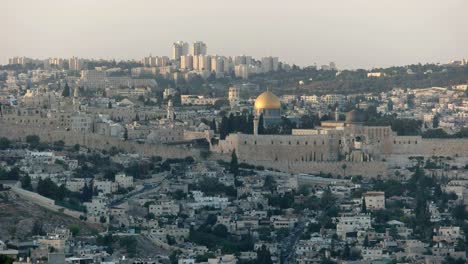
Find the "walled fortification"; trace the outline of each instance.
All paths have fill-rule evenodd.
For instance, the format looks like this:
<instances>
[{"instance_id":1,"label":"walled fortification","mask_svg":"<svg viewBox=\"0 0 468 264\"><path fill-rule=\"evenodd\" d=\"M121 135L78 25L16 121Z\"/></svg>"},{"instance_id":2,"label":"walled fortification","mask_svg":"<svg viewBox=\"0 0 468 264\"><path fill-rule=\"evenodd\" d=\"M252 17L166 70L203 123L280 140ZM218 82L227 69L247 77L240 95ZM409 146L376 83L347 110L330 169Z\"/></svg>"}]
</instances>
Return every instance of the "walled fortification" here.
<instances>
[{"instance_id":1,"label":"walled fortification","mask_svg":"<svg viewBox=\"0 0 468 264\"><path fill-rule=\"evenodd\" d=\"M92 148L106 150L113 146L128 152L131 153L136 153L145 156L159 156L167 158L183 158L189 156L197 156L199 151L183 147L162 145L160 144L140 144L128 141L123 141L119 139L90 133L83 133L71 131L57 130L48 130L40 127L21 125L15 125L0 123L0 137L5 137L14 140L24 141L28 135L38 135L42 141L51 143L52 142L62 140L66 145L71 146L77 144Z\"/></svg>"},{"instance_id":2,"label":"walled fortification","mask_svg":"<svg viewBox=\"0 0 468 264\"><path fill-rule=\"evenodd\" d=\"M306 162L262 161L257 160L253 162L248 160L240 160L243 162L263 166L269 169L274 169L291 173L321 174L320 173L326 174L330 173L334 176L355 176L360 175L365 178L382 177L387 177L387 166L385 162L363 162L359 163L353 162Z\"/></svg>"},{"instance_id":3,"label":"walled fortification","mask_svg":"<svg viewBox=\"0 0 468 264\"><path fill-rule=\"evenodd\" d=\"M468 157L468 139L461 138L459 139L431 139L423 138L419 136L396 136L393 140L392 154L423 156L451 156Z\"/></svg>"}]
</instances>

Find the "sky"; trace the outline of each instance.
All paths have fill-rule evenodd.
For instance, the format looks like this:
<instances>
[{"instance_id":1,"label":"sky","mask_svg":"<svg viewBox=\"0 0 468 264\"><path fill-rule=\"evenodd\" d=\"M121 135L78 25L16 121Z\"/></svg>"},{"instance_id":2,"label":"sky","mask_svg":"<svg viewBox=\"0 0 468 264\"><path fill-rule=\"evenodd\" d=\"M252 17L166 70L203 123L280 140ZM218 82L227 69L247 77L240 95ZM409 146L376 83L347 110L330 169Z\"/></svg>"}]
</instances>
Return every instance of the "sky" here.
<instances>
[{"instance_id":1,"label":"sky","mask_svg":"<svg viewBox=\"0 0 468 264\"><path fill-rule=\"evenodd\" d=\"M171 44L179 39L189 42L200 40L207 44L209 54L227 55L231 56L245 54L259 58L263 56L277 56L281 61L302 66L327 64L333 60L339 68L350 69L380 67L418 63L443 63L468 57L468 0L244 0L4 0L0 0L0 63L4 64L10 56L24 56L36 58L61 57L139 59L148 55L171 55Z\"/></svg>"}]
</instances>

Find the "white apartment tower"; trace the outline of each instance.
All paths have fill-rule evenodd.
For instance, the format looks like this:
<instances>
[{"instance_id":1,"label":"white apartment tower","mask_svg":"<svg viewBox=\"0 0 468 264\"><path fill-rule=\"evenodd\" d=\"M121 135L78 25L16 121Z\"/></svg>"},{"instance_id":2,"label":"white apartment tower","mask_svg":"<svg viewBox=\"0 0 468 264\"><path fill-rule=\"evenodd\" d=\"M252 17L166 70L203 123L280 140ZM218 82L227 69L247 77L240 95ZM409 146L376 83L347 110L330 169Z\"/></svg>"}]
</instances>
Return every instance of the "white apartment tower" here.
<instances>
[{"instance_id":1,"label":"white apartment tower","mask_svg":"<svg viewBox=\"0 0 468 264\"><path fill-rule=\"evenodd\" d=\"M167 56L157 57L159 56L154 57L150 55L149 57L145 57L141 60L142 64L146 67L164 67L168 65L169 63L169 59Z\"/></svg>"},{"instance_id":2,"label":"white apartment tower","mask_svg":"<svg viewBox=\"0 0 468 264\"><path fill-rule=\"evenodd\" d=\"M252 64L252 58L251 56L241 55L239 56L235 56L234 60L234 64L237 65L248 65Z\"/></svg>"},{"instance_id":3,"label":"white apartment tower","mask_svg":"<svg viewBox=\"0 0 468 264\"><path fill-rule=\"evenodd\" d=\"M246 80L247 79L249 78L249 66L245 64L240 64L235 66L235 70L234 72L236 77L239 77Z\"/></svg>"},{"instance_id":4,"label":"white apartment tower","mask_svg":"<svg viewBox=\"0 0 468 264\"><path fill-rule=\"evenodd\" d=\"M195 58L191 55L184 55L180 57L181 61L181 69L188 70L192 70L193 68L194 62L193 58Z\"/></svg>"},{"instance_id":5,"label":"white apartment tower","mask_svg":"<svg viewBox=\"0 0 468 264\"><path fill-rule=\"evenodd\" d=\"M186 42L180 41L176 41L178 42L173 43L172 48L172 59L176 60L180 60L181 56L184 56L189 54L189 44Z\"/></svg>"},{"instance_id":6,"label":"white apartment tower","mask_svg":"<svg viewBox=\"0 0 468 264\"><path fill-rule=\"evenodd\" d=\"M225 72L224 71L224 59L222 57L218 56L213 56L211 59L211 69L217 73Z\"/></svg>"},{"instance_id":7,"label":"white apartment tower","mask_svg":"<svg viewBox=\"0 0 468 264\"><path fill-rule=\"evenodd\" d=\"M69 59L69 69L71 70L78 71L82 69L82 63L81 59L74 57L73 57Z\"/></svg>"},{"instance_id":8,"label":"white apartment tower","mask_svg":"<svg viewBox=\"0 0 468 264\"><path fill-rule=\"evenodd\" d=\"M261 64L262 72L265 73L278 70L278 57L263 57L261 60Z\"/></svg>"},{"instance_id":9,"label":"white apartment tower","mask_svg":"<svg viewBox=\"0 0 468 264\"><path fill-rule=\"evenodd\" d=\"M206 55L207 53L207 47L205 43L201 41L197 41L195 42L194 42L191 49L191 53L193 56L202 55Z\"/></svg>"},{"instance_id":10,"label":"white apartment tower","mask_svg":"<svg viewBox=\"0 0 468 264\"><path fill-rule=\"evenodd\" d=\"M199 54L198 59L199 67L198 65L199 70L205 70L210 71L212 70L211 57L212 56L206 55L200 55Z\"/></svg>"}]
</instances>

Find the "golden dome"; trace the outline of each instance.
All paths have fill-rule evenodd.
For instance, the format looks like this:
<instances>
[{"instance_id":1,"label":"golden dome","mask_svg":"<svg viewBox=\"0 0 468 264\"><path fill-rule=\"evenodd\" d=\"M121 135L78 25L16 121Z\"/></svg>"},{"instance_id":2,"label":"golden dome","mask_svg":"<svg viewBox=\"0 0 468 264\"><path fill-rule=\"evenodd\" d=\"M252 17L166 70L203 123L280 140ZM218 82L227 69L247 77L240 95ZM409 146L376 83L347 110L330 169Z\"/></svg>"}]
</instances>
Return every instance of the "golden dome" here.
<instances>
[{"instance_id":1,"label":"golden dome","mask_svg":"<svg viewBox=\"0 0 468 264\"><path fill-rule=\"evenodd\" d=\"M258 110L259 109L280 109L281 105L280 101L277 96L276 96L272 93L268 91L266 91L259 95L256 99L254 105L254 109Z\"/></svg>"},{"instance_id":2,"label":"golden dome","mask_svg":"<svg viewBox=\"0 0 468 264\"><path fill-rule=\"evenodd\" d=\"M25 94L24 97L26 98L33 97L34 96L32 92L30 92L32 91L28 89Z\"/></svg>"}]
</instances>

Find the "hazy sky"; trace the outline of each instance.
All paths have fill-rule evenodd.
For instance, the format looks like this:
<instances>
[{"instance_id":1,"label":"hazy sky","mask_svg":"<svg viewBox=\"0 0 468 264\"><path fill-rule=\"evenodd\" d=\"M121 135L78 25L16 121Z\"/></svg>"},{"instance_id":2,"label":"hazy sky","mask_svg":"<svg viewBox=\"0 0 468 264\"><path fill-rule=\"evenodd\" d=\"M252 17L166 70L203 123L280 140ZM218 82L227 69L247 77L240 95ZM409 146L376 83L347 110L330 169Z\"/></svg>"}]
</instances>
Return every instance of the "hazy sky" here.
<instances>
[{"instance_id":1,"label":"hazy sky","mask_svg":"<svg viewBox=\"0 0 468 264\"><path fill-rule=\"evenodd\" d=\"M182 40L190 42L201 40L207 42L209 54L237 55L245 54L257 57L268 55L279 56L280 60L300 65L323 64L334 60L340 68L371 67L431 62L445 62L455 59L468 58L468 0L225 0L0 0L0 23L1 27L0 50L0 63L5 63L10 56L27 56L37 58L74 56L92 58L138 59L146 55L171 55L171 42Z\"/></svg>"}]
</instances>

